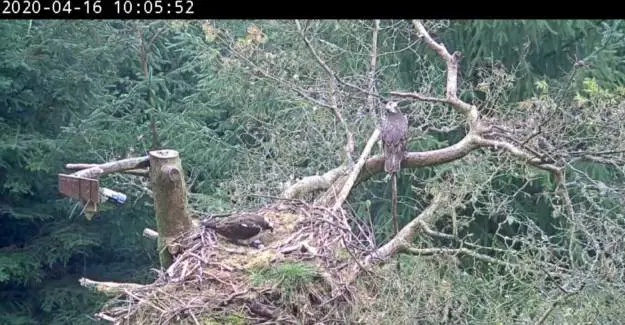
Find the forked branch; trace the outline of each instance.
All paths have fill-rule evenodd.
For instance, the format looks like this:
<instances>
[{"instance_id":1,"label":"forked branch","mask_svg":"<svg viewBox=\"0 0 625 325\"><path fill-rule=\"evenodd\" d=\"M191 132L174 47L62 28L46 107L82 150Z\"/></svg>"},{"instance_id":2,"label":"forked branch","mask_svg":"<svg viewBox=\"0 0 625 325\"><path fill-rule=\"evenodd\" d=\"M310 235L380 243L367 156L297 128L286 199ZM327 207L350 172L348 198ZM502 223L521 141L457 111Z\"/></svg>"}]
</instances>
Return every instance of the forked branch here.
<instances>
[{"instance_id":1,"label":"forked branch","mask_svg":"<svg viewBox=\"0 0 625 325\"><path fill-rule=\"evenodd\" d=\"M428 224L440 214L440 210L444 205L448 203L450 198L448 192L440 191L435 195L430 204L425 210L401 229L395 237L365 258L365 264L373 260L384 260L392 256L397 253L405 251L410 248L410 244L415 238L421 228L421 224Z\"/></svg>"},{"instance_id":2,"label":"forked branch","mask_svg":"<svg viewBox=\"0 0 625 325\"><path fill-rule=\"evenodd\" d=\"M346 199L360 174L374 145L377 141L380 133L380 129L376 129L370 137L357 163L354 167L349 176L341 186L341 190L334 204L333 210L335 211L340 208L340 207ZM377 59L377 42L379 26L379 20L375 20L372 38L370 66L368 76L368 84L370 96L368 94L367 103L369 112L375 115L375 103L374 96L372 95L375 89L375 79ZM321 200L329 200L335 196L326 195ZM328 202L322 202L322 204L327 205L330 203Z\"/></svg>"}]
</instances>

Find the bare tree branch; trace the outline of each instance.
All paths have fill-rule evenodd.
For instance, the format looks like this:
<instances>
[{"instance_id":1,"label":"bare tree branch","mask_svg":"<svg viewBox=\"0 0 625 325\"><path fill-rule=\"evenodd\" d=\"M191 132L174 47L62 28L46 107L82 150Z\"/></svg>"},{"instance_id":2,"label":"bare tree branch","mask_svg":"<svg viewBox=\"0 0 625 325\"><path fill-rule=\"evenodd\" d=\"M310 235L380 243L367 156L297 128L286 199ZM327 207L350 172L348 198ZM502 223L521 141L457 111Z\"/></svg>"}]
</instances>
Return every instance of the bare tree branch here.
<instances>
[{"instance_id":1,"label":"bare tree branch","mask_svg":"<svg viewBox=\"0 0 625 325\"><path fill-rule=\"evenodd\" d=\"M449 201L449 193L441 191L435 195L430 204L421 214L404 226L396 236L384 245L365 258L365 264L366 264L373 260L384 260L399 252L405 251L410 247L410 243L413 241L419 230L422 223L429 224L431 220L435 218L440 208Z\"/></svg>"},{"instance_id":2,"label":"bare tree branch","mask_svg":"<svg viewBox=\"0 0 625 325\"><path fill-rule=\"evenodd\" d=\"M99 164L68 164L68 169L73 169L77 165L81 167L87 167L71 174L78 177L92 178L96 178L106 174L131 170L143 169L149 165L149 160L147 156L142 157L130 158Z\"/></svg>"},{"instance_id":3,"label":"bare tree branch","mask_svg":"<svg viewBox=\"0 0 625 325\"><path fill-rule=\"evenodd\" d=\"M96 164L83 164L85 163L77 164L70 164L65 164L65 168L71 170L82 170L94 167L98 167L100 165ZM119 172L132 175L139 176L147 177L149 173L146 169L130 169L128 170L121 170L117 172Z\"/></svg>"},{"instance_id":4,"label":"bare tree branch","mask_svg":"<svg viewBox=\"0 0 625 325\"><path fill-rule=\"evenodd\" d=\"M334 211L338 210L349 194L362 168L365 164L368 157L372 149L378 138L380 133L379 129L376 129L371 136L362 152L358 162L350 174L342 188L336 201L333 208Z\"/></svg>"},{"instance_id":5,"label":"bare tree branch","mask_svg":"<svg viewBox=\"0 0 625 325\"><path fill-rule=\"evenodd\" d=\"M388 93L390 94L390 95L402 98L410 98L414 99L428 102L445 103L449 103L448 99L442 98L432 97L413 92L392 91Z\"/></svg>"},{"instance_id":6,"label":"bare tree branch","mask_svg":"<svg viewBox=\"0 0 625 325\"><path fill-rule=\"evenodd\" d=\"M305 177L298 182L286 189L283 193L281 197L287 199L295 199L300 198L304 195L319 190L325 190L331 187L335 182L335 180L346 173L346 167L340 167L331 170L322 175L317 175Z\"/></svg>"},{"instance_id":7,"label":"bare tree branch","mask_svg":"<svg viewBox=\"0 0 625 325\"><path fill-rule=\"evenodd\" d=\"M428 33L422 23L416 20L413 20L413 24L417 30L419 37L423 38L427 45L431 48L446 62L447 66L446 96L448 103L461 113L467 116L468 123L471 128L475 128L478 120L478 112L476 107L460 100L457 96L457 90L458 62L461 56L460 52L449 53L443 44L437 43Z\"/></svg>"},{"instance_id":8,"label":"bare tree branch","mask_svg":"<svg viewBox=\"0 0 625 325\"><path fill-rule=\"evenodd\" d=\"M380 20L374 20L374 28L372 33L371 54L370 64L368 76L368 92L367 103L369 112L375 119L375 100L373 95L372 95L375 91L375 80L377 67L378 47L378 33L380 26Z\"/></svg>"}]
</instances>

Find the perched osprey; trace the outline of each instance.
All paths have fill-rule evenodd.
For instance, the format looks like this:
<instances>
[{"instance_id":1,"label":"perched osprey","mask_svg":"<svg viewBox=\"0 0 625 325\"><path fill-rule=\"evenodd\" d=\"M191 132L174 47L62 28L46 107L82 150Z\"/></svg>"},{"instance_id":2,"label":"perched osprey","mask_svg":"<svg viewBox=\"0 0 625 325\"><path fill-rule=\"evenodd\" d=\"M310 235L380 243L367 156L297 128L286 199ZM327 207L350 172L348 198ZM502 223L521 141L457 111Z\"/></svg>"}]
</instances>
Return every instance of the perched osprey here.
<instances>
[{"instance_id":1,"label":"perched osprey","mask_svg":"<svg viewBox=\"0 0 625 325\"><path fill-rule=\"evenodd\" d=\"M394 234L397 235L399 227L397 212L397 174L401 167L402 160L404 159L407 139L408 121L406 117L399 111L397 102L388 102L385 106L385 113L380 128L380 138L382 142L385 160L384 169L391 177L392 183L392 214ZM397 266L399 270L399 264Z\"/></svg>"},{"instance_id":2,"label":"perched osprey","mask_svg":"<svg viewBox=\"0 0 625 325\"><path fill-rule=\"evenodd\" d=\"M236 243L243 240L250 240L258 235L265 230L269 230L273 232L273 226L262 215L249 213L245 213L232 217L226 218L221 220L207 219L202 220L201 224L208 228L214 229L216 233L229 239Z\"/></svg>"},{"instance_id":3,"label":"perched osprey","mask_svg":"<svg viewBox=\"0 0 625 325\"><path fill-rule=\"evenodd\" d=\"M383 148L385 160L384 168L387 173L391 174L399 171L405 154L407 133L408 129L408 119L399 111L397 102L388 102L385 106L385 112L380 129L380 138L383 144Z\"/></svg>"}]
</instances>

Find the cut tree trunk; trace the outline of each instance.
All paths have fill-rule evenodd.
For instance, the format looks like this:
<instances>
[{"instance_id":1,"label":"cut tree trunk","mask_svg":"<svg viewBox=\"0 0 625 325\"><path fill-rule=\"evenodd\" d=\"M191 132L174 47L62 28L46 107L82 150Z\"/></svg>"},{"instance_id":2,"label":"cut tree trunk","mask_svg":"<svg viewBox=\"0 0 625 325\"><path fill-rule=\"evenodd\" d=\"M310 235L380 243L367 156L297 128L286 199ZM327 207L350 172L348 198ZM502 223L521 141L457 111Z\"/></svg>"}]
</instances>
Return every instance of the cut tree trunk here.
<instances>
[{"instance_id":1,"label":"cut tree trunk","mask_svg":"<svg viewBox=\"0 0 625 325\"><path fill-rule=\"evenodd\" d=\"M176 237L192 229L192 222L187 213L187 200L186 185L178 151L170 150L157 150L149 152L150 166L150 177L154 198L154 204L157 224L159 256L161 267L165 269L170 266L173 260L172 256L178 253L178 247L173 244Z\"/></svg>"}]
</instances>

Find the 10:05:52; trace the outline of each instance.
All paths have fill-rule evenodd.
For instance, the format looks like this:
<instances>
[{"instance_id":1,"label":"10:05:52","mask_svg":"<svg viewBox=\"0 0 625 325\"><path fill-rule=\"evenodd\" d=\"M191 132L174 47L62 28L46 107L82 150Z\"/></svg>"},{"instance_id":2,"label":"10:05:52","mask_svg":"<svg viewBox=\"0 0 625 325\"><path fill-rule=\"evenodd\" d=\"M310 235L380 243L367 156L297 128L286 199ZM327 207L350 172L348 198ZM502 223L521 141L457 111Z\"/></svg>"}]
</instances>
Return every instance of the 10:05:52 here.
<instances>
[{"instance_id":1,"label":"10:05:52","mask_svg":"<svg viewBox=\"0 0 625 325\"><path fill-rule=\"evenodd\" d=\"M193 7L195 3L191 0L162 0L140 1L123 0L125 1L116 0L114 3L117 14L148 14L146 15L155 14L157 15L162 14L187 14L191 15L194 14Z\"/></svg>"}]
</instances>

